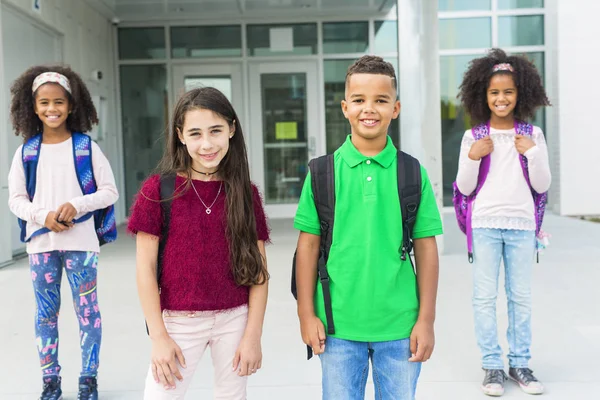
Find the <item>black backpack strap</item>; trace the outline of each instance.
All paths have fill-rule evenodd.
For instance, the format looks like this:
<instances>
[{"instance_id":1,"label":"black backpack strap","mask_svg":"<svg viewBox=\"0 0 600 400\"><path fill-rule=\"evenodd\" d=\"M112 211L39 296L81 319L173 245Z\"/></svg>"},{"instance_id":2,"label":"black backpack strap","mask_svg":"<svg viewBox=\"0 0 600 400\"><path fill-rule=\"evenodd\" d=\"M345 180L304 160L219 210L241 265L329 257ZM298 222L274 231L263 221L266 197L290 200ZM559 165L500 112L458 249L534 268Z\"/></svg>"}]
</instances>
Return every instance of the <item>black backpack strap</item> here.
<instances>
[{"instance_id":1,"label":"black backpack strap","mask_svg":"<svg viewBox=\"0 0 600 400\"><path fill-rule=\"evenodd\" d=\"M311 183L314 200L320 222L321 233L320 244L320 253L318 261L318 276L322 287L328 334L335 334L335 327L333 318L329 275L327 271L327 262L332 242L333 225L334 221L335 199L334 164L334 158L332 153L324 156L314 159L309 162L309 167L311 175ZM312 349L307 345L307 357L309 360L312 356Z\"/></svg>"},{"instance_id":2,"label":"black backpack strap","mask_svg":"<svg viewBox=\"0 0 600 400\"><path fill-rule=\"evenodd\" d=\"M175 188L175 182L176 174L170 174L168 175L160 175L159 183L160 185L160 198L163 221L157 259L157 279L159 291L160 294L160 284L162 272L162 267L163 255L170 223L171 207L171 203ZM146 321L146 331L149 336L149 329ZM161 200L166 199L165 202Z\"/></svg>"},{"instance_id":3,"label":"black backpack strap","mask_svg":"<svg viewBox=\"0 0 600 400\"><path fill-rule=\"evenodd\" d=\"M334 334L335 330L332 311L329 276L327 269L327 262L332 242L335 202L334 163L333 154L329 154L313 160L308 164L311 171L313 194L315 203L319 217L321 227L320 254L318 262L318 275L322 286L327 324L328 334Z\"/></svg>"},{"instance_id":4,"label":"black backpack strap","mask_svg":"<svg viewBox=\"0 0 600 400\"><path fill-rule=\"evenodd\" d=\"M410 254L413 249L412 235L418 209L421 199L421 186L422 180L419 160L401 151L398 151L397 160L397 168L398 190L402 217L403 235L403 242L401 248L401 260L406 260L407 254L410 259Z\"/></svg>"},{"instance_id":5,"label":"black backpack strap","mask_svg":"<svg viewBox=\"0 0 600 400\"><path fill-rule=\"evenodd\" d=\"M161 236L159 243L157 266L157 280L160 288L160 282L162 273L162 269L164 250L166 243L170 224L171 210L171 205L175 189L175 184L176 174L160 175L160 193L161 205L163 220Z\"/></svg>"}]
</instances>

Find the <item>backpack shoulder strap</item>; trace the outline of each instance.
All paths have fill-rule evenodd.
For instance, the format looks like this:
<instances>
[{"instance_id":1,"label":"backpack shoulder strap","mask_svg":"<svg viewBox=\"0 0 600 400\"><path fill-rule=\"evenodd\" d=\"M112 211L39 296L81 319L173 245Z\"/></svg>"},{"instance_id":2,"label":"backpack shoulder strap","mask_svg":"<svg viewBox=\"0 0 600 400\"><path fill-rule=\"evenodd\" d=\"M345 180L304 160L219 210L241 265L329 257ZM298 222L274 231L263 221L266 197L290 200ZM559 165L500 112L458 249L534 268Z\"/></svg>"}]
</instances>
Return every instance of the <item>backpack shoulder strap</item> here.
<instances>
[{"instance_id":1,"label":"backpack shoulder strap","mask_svg":"<svg viewBox=\"0 0 600 400\"><path fill-rule=\"evenodd\" d=\"M482 158L479 169L478 180L476 188L473 197L474 198L477 194L485 182L489 171L491 160L490 154ZM486 123L482 123L473 127L472 128L472 134L474 139L477 140L484 138L490 135L490 123L489 121Z\"/></svg>"},{"instance_id":2,"label":"backpack shoulder strap","mask_svg":"<svg viewBox=\"0 0 600 400\"><path fill-rule=\"evenodd\" d=\"M309 167L311 174L311 180L313 195L319 218L321 227L321 250L324 251L325 259L329 257L329 252L332 242L332 237L334 217L335 201L334 164L333 154L330 154L314 159L309 162Z\"/></svg>"},{"instance_id":3,"label":"backpack shoulder strap","mask_svg":"<svg viewBox=\"0 0 600 400\"><path fill-rule=\"evenodd\" d=\"M96 192L97 188L93 172L92 157L92 141L90 136L79 132L72 133L73 155L77 177L83 194L86 195Z\"/></svg>"},{"instance_id":4,"label":"backpack shoulder strap","mask_svg":"<svg viewBox=\"0 0 600 400\"><path fill-rule=\"evenodd\" d=\"M533 125L530 124L524 121L515 121L515 130L518 135L522 135L532 139L533 133ZM522 153L519 157L520 162L523 174L528 185L533 194L534 191L533 186L532 188L529 175L528 164L528 160Z\"/></svg>"},{"instance_id":5,"label":"backpack shoulder strap","mask_svg":"<svg viewBox=\"0 0 600 400\"><path fill-rule=\"evenodd\" d=\"M406 261L407 253L409 256L413 248L412 236L417 214L421 199L421 190L422 178L419 160L401 151L398 151L397 160L397 168L398 190L401 210L403 231L403 241L401 251L401 259Z\"/></svg>"},{"instance_id":6,"label":"backpack shoulder strap","mask_svg":"<svg viewBox=\"0 0 600 400\"><path fill-rule=\"evenodd\" d=\"M35 194L37 179L37 168L42 140L42 134L40 133L32 137L23 144L21 151L22 164L23 166L26 183L26 190L30 201L32 201ZM27 238L27 221L18 218L18 222L20 229L20 240L24 243L28 242L33 237L50 231L44 227L33 233L30 238Z\"/></svg>"},{"instance_id":7,"label":"backpack shoulder strap","mask_svg":"<svg viewBox=\"0 0 600 400\"><path fill-rule=\"evenodd\" d=\"M488 121L487 123L483 123L473 126L471 130L474 139L477 140L481 139L490 135L490 124Z\"/></svg>"},{"instance_id":8,"label":"backpack shoulder strap","mask_svg":"<svg viewBox=\"0 0 600 400\"><path fill-rule=\"evenodd\" d=\"M321 226L320 253L318 261L318 275L322 287L328 334L335 334L335 329L332 310L329 276L327 269L327 262L332 242L335 206L334 154L329 154L324 156L314 159L309 162L309 167L311 175L313 195ZM311 354L309 350L309 359Z\"/></svg>"},{"instance_id":9,"label":"backpack shoulder strap","mask_svg":"<svg viewBox=\"0 0 600 400\"><path fill-rule=\"evenodd\" d=\"M42 134L40 133L27 140L27 141L22 148L22 161L25 174L27 192L30 200L32 200L35 194L36 182L37 168L42 140Z\"/></svg>"},{"instance_id":10,"label":"backpack shoulder strap","mask_svg":"<svg viewBox=\"0 0 600 400\"><path fill-rule=\"evenodd\" d=\"M161 236L159 243L157 266L157 279L160 288L160 282L162 271L163 256L169 230L171 213L171 206L175 189L175 184L176 174L160 175L160 198L163 221Z\"/></svg>"}]
</instances>

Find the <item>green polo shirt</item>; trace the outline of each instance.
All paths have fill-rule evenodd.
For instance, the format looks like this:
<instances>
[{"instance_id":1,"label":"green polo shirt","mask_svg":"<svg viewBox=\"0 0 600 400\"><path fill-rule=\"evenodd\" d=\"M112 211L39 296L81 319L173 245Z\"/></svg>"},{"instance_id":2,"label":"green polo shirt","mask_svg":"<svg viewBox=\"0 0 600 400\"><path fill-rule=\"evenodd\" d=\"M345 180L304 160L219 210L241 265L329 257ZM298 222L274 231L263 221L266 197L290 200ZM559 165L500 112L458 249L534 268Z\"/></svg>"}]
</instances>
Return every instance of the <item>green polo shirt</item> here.
<instances>
[{"instance_id":1,"label":"green polo shirt","mask_svg":"<svg viewBox=\"0 0 600 400\"><path fill-rule=\"evenodd\" d=\"M363 156L354 146L348 136L347 140L334 154L335 192L336 199L333 235L333 240L327 267L330 277L333 316L336 330L334 337L347 340L370 342L397 340L408 338L417 319L419 306L416 277L409 261L401 261L402 226L397 184L397 150L389 137L385 149L374 157ZM425 169L421 166L422 180L422 196L414 229L414 238L424 238L442 234L442 224L432 187ZM320 236L320 225L312 191L310 173L305 180L294 223L295 229ZM322 290L318 282L315 294L315 313L326 324Z\"/></svg>"}]
</instances>

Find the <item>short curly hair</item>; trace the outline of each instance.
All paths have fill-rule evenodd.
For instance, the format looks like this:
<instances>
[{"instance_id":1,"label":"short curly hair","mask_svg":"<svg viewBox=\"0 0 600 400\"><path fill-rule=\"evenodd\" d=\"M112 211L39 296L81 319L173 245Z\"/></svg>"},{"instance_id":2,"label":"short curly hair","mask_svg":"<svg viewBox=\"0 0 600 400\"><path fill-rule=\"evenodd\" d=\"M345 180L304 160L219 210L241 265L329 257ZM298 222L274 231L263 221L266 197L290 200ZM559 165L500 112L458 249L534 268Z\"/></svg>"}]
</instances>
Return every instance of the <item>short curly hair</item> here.
<instances>
[{"instance_id":1,"label":"short curly hair","mask_svg":"<svg viewBox=\"0 0 600 400\"><path fill-rule=\"evenodd\" d=\"M97 113L89 92L81 77L67 66L63 65L43 65L31 67L15 80L10 89L12 99L10 109L12 125L17 136L22 135L25 141L43 130L42 123L34 111L35 95L32 91L33 81L39 75L46 72L56 72L62 74L70 81L71 93L67 93L71 111L66 121L68 130L72 132L87 132L91 130L93 125L98 123Z\"/></svg>"},{"instance_id":2,"label":"short curly hair","mask_svg":"<svg viewBox=\"0 0 600 400\"><path fill-rule=\"evenodd\" d=\"M392 80L392 84L395 90L397 90L397 85L395 71L391 63L387 62L381 57L369 55L365 55L357 60L348 68L345 81L347 87L350 77L354 74L377 74L389 76Z\"/></svg>"},{"instance_id":3,"label":"short curly hair","mask_svg":"<svg viewBox=\"0 0 600 400\"><path fill-rule=\"evenodd\" d=\"M487 92L492 76L499 74L511 75L517 88L518 100L514 110L514 118L526 121L534 118L536 110L540 107L551 105L549 101L540 76L537 69L533 63L523 56L517 55L508 56L504 50L494 48L484 57L478 58L471 61L459 89L458 97L461 101L466 111L470 115L472 124L475 125L489 121L491 117L491 112L487 100ZM493 66L504 63L510 64L514 71L503 70L494 72Z\"/></svg>"}]
</instances>

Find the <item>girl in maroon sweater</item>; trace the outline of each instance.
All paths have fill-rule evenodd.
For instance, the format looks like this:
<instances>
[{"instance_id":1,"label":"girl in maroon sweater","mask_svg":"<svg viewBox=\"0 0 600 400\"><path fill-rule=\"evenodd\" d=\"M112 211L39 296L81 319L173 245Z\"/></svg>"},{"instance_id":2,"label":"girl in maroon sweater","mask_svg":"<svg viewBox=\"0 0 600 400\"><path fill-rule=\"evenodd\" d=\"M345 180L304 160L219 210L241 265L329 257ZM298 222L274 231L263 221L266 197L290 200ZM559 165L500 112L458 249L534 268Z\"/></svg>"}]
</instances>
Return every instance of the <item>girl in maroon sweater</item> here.
<instances>
[{"instance_id":1,"label":"girl in maroon sweater","mask_svg":"<svg viewBox=\"0 0 600 400\"><path fill-rule=\"evenodd\" d=\"M239 120L231 104L223 94L213 87L190 90L180 98L175 108L170 131L167 135L167 148L159 166L160 174L151 176L143 185L132 208L128 230L137 236L137 281L140 300L147 322L152 345L152 359L146 383L145 399L176 399L183 398L205 349L210 345L214 371L214 399L246 399L246 378L261 368L261 337L268 290L268 277L264 244L270 238L260 195L250 180L246 148ZM172 198L169 228L165 239L160 280L157 284L157 259L163 224L160 190L160 175L175 175L175 191Z\"/></svg>"}]
</instances>

